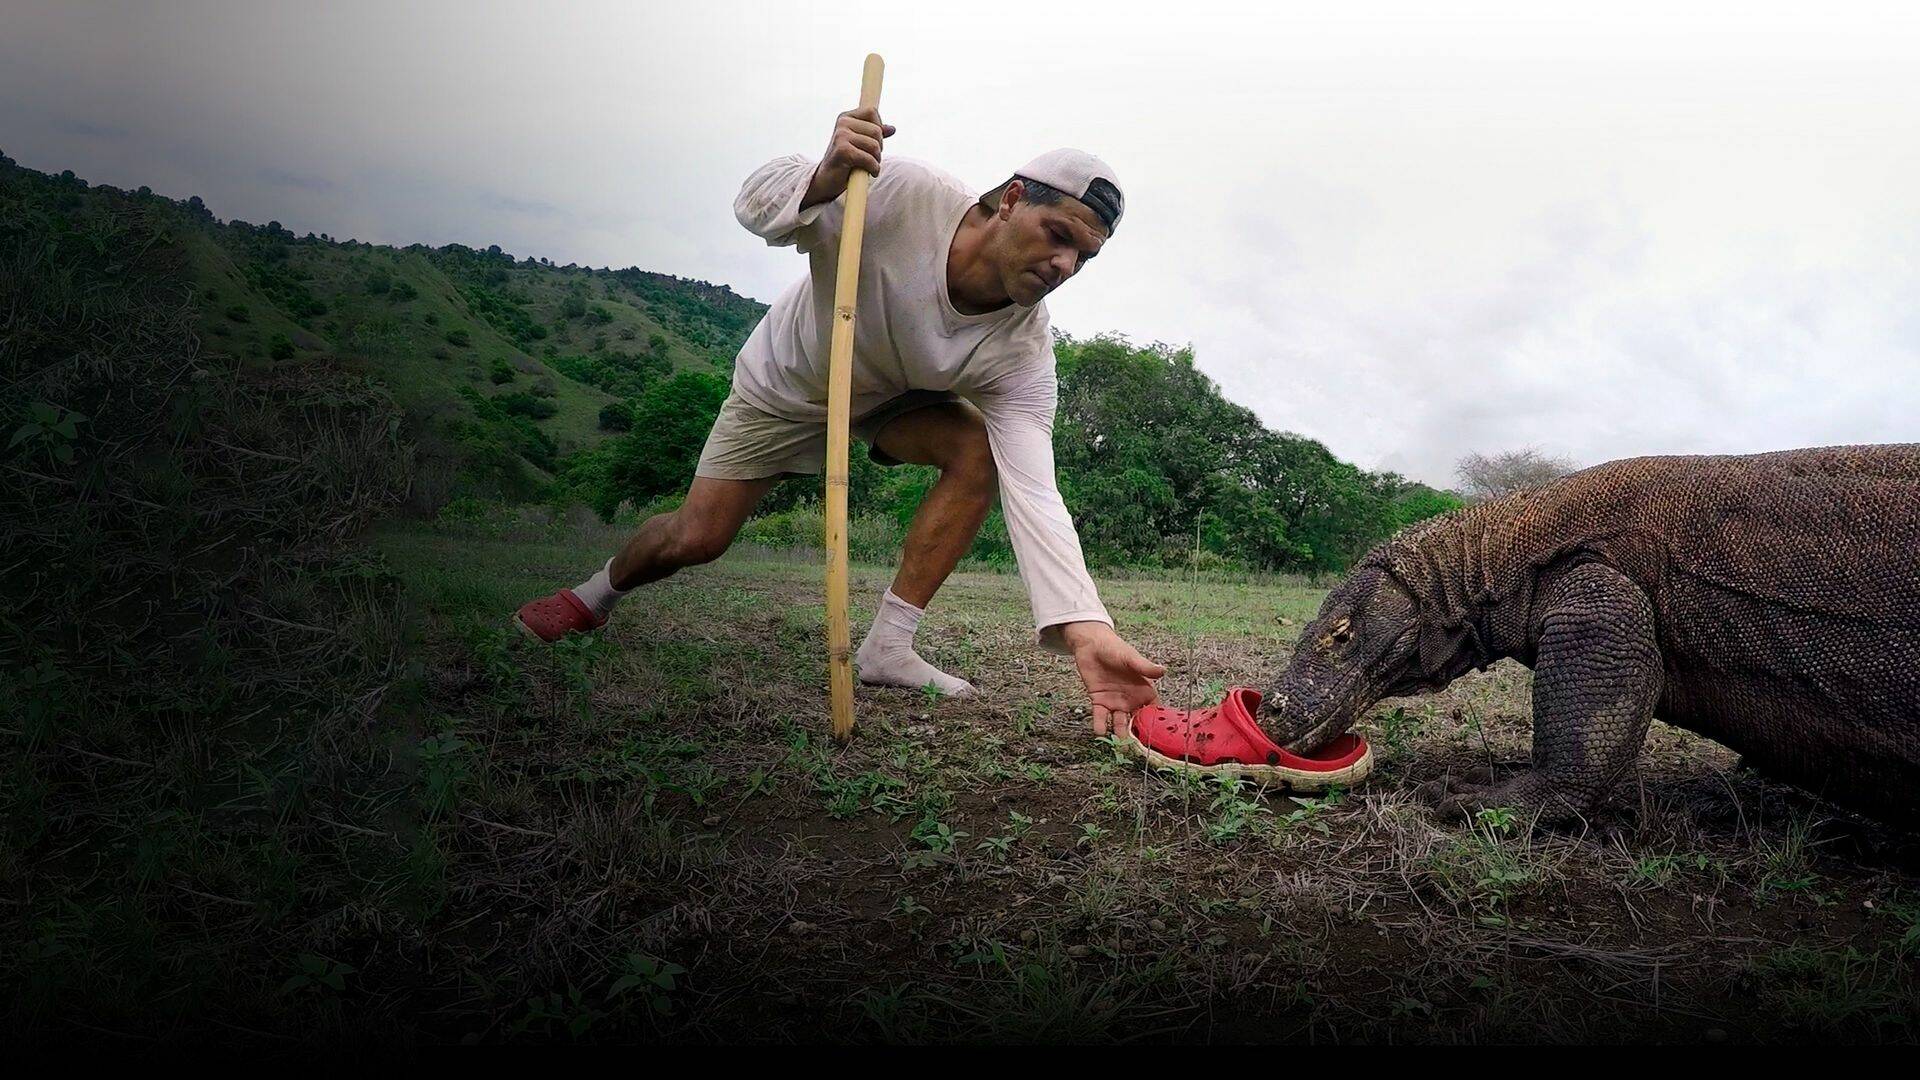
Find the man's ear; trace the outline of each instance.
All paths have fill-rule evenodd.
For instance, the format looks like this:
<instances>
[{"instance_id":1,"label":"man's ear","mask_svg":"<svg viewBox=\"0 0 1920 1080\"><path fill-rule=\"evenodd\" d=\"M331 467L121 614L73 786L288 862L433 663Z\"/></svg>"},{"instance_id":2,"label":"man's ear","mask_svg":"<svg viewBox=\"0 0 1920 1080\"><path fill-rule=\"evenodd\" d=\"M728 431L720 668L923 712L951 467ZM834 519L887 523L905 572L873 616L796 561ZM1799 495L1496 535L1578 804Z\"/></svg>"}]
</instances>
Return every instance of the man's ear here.
<instances>
[{"instance_id":1,"label":"man's ear","mask_svg":"<svg viewBox=\"0 0 1920 1080\"><path fill-rule=\"evenodd\" d=\"M1023 182L1015 178L1007 184L1003 192L1000 205L996 212L996 216L1005 219L1009 218L1016 205L1024 198L1025 191Z\"/></svg>"}]
</instances>

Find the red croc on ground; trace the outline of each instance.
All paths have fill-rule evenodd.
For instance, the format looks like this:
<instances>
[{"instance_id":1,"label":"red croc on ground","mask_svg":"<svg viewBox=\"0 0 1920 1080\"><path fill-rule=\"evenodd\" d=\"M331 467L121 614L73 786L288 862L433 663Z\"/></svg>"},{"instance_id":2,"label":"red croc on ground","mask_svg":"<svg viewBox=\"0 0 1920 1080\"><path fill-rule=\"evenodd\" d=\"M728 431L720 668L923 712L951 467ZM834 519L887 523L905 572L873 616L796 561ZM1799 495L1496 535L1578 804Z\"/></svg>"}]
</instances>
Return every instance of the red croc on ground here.
<instances>
[{"instance_id":1,"label":"red croc on ground","mask_svg":"<svg viewBox=\"0 0 1920 1080\"><path fill-rule=\"evenodd\" d=\"M1318 790L1337 784L1350 784L1366 776L1372 768L1371 747L1356 735L1347 732L1308 756L1278 748L1262 731L1255 720L1262 695L1248 687L1234 687L1218 707L1186 711L1152 705L1137 712L1123 734L1122 745L1155 766L1201 774L1239 776L1284 785L1295 790Z\"/></svg>"},{"instance_id":2,"label":"red croc on ground","mask_svg":"<svg viewBox=\"0 0 1920 1080\"><path fill-rule=\"evenodd\" d=\"M606 618L596 618L591 610L569 589L563 588L553 595L528 602L519 609L514 618L515 625L525 633L547 643L557 642L570 632L587 633L598 629L606 625Z\"/></svg>"}]
</instances>

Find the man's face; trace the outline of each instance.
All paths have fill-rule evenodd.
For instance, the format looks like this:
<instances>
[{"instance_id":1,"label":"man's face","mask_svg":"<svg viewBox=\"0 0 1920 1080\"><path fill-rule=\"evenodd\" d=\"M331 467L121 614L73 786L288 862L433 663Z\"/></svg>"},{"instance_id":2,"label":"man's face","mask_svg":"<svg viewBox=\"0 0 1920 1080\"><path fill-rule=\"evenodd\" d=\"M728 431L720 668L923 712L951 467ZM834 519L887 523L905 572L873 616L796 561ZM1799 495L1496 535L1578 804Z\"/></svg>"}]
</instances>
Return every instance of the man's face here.
<instances>
[{"instance_id":1,"label":"man's face","mask_svg":"<svg viewBox=\"0 0 1920 1080\"><path fill-rule=\"evenodd\" d=\"M1037 205L1024 200L1024 185L1017 181L1009 185L996 217L1000 233L995 262L1007 294L1017 305L1032 306L1075 274L1098 253L1108 236L1105 226L1089 207L1070 196L1050 205Z\"/></svg>"}]
</instances>

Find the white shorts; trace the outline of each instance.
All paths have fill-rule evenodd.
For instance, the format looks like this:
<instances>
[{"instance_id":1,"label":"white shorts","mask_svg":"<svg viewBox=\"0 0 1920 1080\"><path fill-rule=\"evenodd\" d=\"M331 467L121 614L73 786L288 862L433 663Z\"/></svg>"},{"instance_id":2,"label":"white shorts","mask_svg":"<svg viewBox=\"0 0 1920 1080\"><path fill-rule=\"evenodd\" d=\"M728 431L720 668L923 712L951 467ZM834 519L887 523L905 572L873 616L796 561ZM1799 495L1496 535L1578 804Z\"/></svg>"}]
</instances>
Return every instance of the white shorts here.
<instances>
[{"instance_id":1,"label":"white shorts","mask_svg":"<svg viewBox=\"0 0 1920 1080\"><path fill-rule=\"evenodd\" d=\"M826 424L791 420L765 412L731 392L719 412L696 467L696 476L733 480L754 480L774 477L816 475L823 472L826 449ZM869 443L869 457L885 467L902 464L873 445L876 434L892 419L921 408L962 400L950 391L910 390L852 421L849 429L852 437Z\"/></svg>"}]
</instances>

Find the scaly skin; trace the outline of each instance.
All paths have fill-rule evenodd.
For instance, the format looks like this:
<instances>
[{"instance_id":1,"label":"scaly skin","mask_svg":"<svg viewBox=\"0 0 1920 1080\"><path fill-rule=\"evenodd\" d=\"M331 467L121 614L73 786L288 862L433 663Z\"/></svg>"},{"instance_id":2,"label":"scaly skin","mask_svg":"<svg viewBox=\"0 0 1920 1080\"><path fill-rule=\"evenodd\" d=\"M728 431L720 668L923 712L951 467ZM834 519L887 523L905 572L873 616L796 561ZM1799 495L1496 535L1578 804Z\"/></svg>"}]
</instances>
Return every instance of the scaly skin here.
<instances>
[{"instance_id":1,"label":"scaly skin","mask_svg":"<svg viewBox=\"0 0 1920 1080\"><path fill-rule=\"evenodd\" d=\"M1499 784L1448 793L1440 806L1452 813L1509 805L1553 824L1589 813L1633 765L1652 717L1722 741L1764 771L1827 798L1906 825L1920 821L1920 444L1824 448L1745 456L1653 457L1605 463L1536 490L1481 504L1410 528L1366 555L1305 630L1286 673L1265 699L1262 723L1289 750L1313 750L1345 730L1379 699L1436 690L1467 671L1509 656L1535 669L1533 767Z\"/></svg>"}]
</instances>

